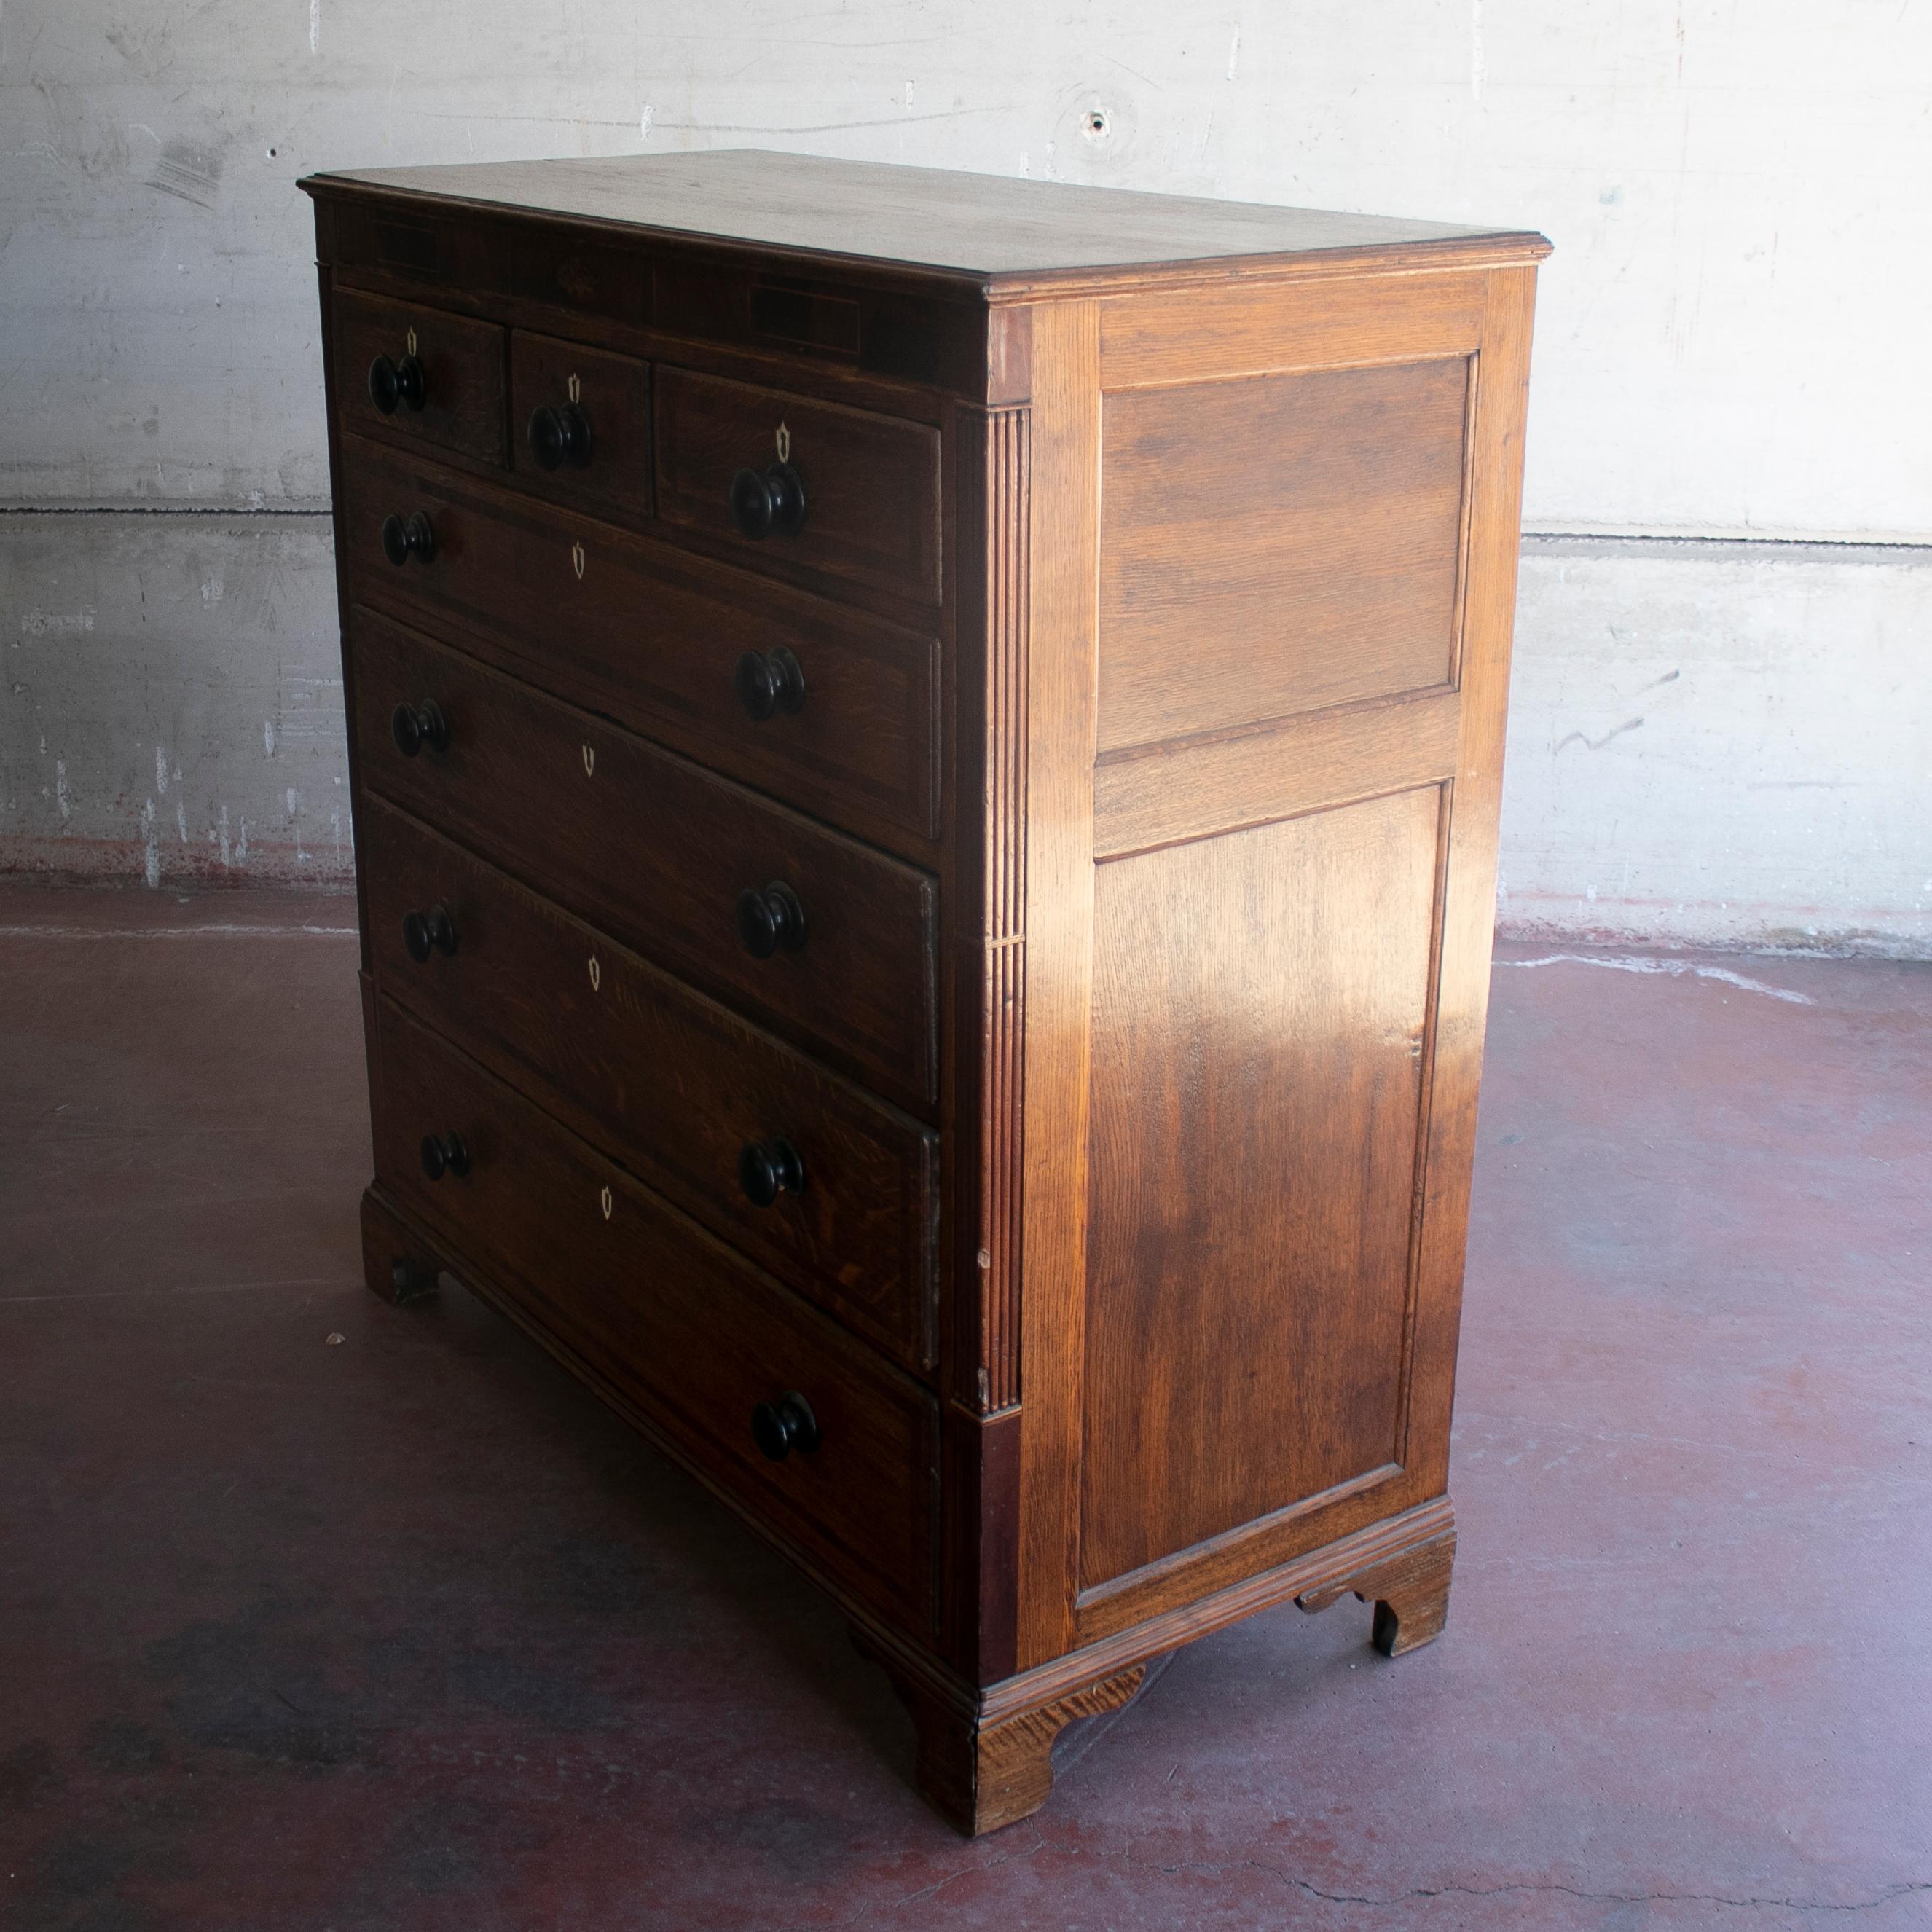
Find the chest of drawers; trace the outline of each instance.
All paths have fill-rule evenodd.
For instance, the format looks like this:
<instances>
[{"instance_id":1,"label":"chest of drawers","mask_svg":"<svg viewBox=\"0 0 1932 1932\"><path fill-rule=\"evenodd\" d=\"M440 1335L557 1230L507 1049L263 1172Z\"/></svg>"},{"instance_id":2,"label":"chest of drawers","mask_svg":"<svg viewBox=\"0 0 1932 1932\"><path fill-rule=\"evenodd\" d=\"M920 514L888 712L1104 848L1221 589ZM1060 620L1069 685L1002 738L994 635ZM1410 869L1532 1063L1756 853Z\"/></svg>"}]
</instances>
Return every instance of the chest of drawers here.
<instances>
[{"instance_id":1,"label":"chest of drawers","mask_svg":"<svg viewBox=\"0 0 1932 1932\"><path fill-rule=\"evenodd\" d=\"M1455 1540L1447 1484L1450 1402L1484 1010L1536 236L748 154L323 175L307 182L317 222L375 1152L362 1219L370 1286L400 1299L451 1274L517 1321L832 1594L912 1713L922 1788L966 1830L990 1829L1045 1801L1056 1733L1132 1696L1151 1658L1266 1606L1364 1598L1391 1654L1442 1629Z\"/></svg>"}]
</instances>

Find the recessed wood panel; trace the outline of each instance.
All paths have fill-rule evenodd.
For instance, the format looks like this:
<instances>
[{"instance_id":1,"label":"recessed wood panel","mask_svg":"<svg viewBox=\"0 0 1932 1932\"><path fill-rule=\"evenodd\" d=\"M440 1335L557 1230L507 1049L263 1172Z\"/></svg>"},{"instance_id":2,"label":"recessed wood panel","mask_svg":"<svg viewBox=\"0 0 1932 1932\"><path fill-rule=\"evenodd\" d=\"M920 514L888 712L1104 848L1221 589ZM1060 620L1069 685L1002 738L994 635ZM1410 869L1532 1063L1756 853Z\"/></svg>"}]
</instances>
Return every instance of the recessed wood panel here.
<instances>
[{"instance_id":1,"label":"recessed wood panel","mask_svg":"<svg viewBox=\"0 0 1932 1932\"><path fill-rule=\"evenodd\" d=\"M1434 786L1101 865L1096 870L1081 1575L1090 1588L1398 1461L1412 1223L1443 793Z\"/></svg>"},{"instance_id":2,"label":"recessed wood panel","mask_svg":"<svg viewBox=\"0 0 1932 1932\"><path fill-rule=\"evenodd\" d=\"M1111 393L1103 412L1099 750L1118 749L1450 682L1454 668L1468 363L1456 358Z\"/></svg>"}]
</instances>

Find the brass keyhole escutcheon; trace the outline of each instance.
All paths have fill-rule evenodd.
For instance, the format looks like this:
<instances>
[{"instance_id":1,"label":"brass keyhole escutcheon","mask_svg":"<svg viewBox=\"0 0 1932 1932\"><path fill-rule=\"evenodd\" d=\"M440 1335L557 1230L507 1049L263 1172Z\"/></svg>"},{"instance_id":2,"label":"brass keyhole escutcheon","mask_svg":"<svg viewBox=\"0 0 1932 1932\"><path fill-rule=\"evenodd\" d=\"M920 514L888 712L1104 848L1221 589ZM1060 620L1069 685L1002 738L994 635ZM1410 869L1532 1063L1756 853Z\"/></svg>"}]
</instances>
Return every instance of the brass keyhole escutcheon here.
<instances>
[{"instance_id":1,"label":"brass keyhole escutcheon","mask_svg":"<svg viewBox=\"0 0 1932 1932\"><path fill-rule=\"evenodd\" d=\"M417 332L412 327L407 332L406 340L406 352L412 357L416 356L418 352Z\"/></svg>"},{"instance_id":2,"label":"brass keyhole escutcheon","mask_svg":"<svg viewBox=\"0 0 1932 1932\"><path fill-rule=\"evenodd\" d=\"M581 402L581 390L580 376L574 372L570 374L567 380L567 389L568 400L574 405Z\"/></svg>"},{"instance_id":3,"label":"brass keyhole escutcheon","mask_svg":"<svg viewBox=\"0 0 1932 1932\"><path fill-rule=\"evenodd\" d=\"M581 755L584 768L587 776L593 776L596 754L592 747L586 744L581 746Z\"/></svg>"},{"instance_id":4,"label":"brass keyhole escutcheon","mask_svg":"<svg viewBox=\"0 0 1932 1932\"><path fill-rule=\"evenodd\" d=\"M581 541L573 543L572 551L572 559L576 577L580 582L585 576L586 555Z\"/></svg>"},{"instance_id":5,"label":"brass keyhole escutcheon","mask_svg":"<svg viewBox=\"0 0 1932 1932\"><path fill-rule=\"evenodd\" d=\"M607 1222L611 1219L614 1208L614 1201L610 1189L607 1185L600 1190L600 1204L603 1217Z\"/></svg>"},{"instance_id":6,"label":"brass keyhole escutcheon","mask_svg":"<svg viewBox=\"0 0 1932 1932\"><path fill-rule=\"evenodd\" d=\"M596 956L591 956L587 962L590 980L594 992L599 990L601 983L601 969L599 962Z\"/></svg>"},{"instance_id":7,"label":"brass keyhole escutcheon","mask_svg":"<svg viewBox=\"0 0 1932 1932\"><path fill-rule=\"evenodd\" d=\"M782 421L777 428L776 439L778 460L782 463L789 462L790 435L788 427Z\"/></svg>"}]
</instances>

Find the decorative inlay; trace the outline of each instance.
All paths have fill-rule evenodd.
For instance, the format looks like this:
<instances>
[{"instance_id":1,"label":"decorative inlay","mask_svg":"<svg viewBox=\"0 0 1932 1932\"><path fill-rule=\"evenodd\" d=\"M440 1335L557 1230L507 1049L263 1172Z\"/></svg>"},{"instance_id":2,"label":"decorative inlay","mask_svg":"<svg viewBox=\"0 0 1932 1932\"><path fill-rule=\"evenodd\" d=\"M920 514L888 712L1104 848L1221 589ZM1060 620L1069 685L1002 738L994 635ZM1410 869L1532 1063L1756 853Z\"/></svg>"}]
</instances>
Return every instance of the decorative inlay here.
<instances>
[{"instance_id":1,"label":"decorative inlay","mask_svg":"<svg viewBox=\"0 0 1932 1932\"><path fill-rule=\"evenodd\" d=\"M986 898L982 1025L980 1348L977 1402L983 1412L1000 1410L1019 1399L1019 1278L1022 1225L1022 1142L1024 1008L1030 506L1030 412L1021 410L991 413L985 424L986 579L985 771L987 799L983 857Z\"/></svg>"}]
</instances>

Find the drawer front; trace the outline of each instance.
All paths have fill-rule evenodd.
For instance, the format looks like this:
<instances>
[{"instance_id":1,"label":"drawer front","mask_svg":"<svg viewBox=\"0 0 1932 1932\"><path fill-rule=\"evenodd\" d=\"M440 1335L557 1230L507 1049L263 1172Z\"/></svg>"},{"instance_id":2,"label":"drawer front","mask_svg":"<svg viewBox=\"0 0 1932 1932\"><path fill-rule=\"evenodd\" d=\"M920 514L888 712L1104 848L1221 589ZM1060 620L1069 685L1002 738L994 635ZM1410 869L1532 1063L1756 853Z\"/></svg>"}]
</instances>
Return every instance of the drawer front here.
<instances>
[{"instance_id":1,"label":"drawer front","mask_svg":"<svg viewBox=\"0 0 1932 1932\"><path fill-rule=\"evenodd\" d=\"M680 370L660 368L656 386L658 506L661 518L729 539L753 567L782 562L860 581L922 601L937 602L940 593L940 440L937 430L922 424ZM778 509L771 530L760 537L746 535L734 511L734 481L746 470L763 478L780 462L789 464L802 489L803 514L796 529L787 528L781 490L770 500Z\"/></svg>"},{"instance_id":2,"label":"drawer front","mask_svg":"<svg viewBox=\"0 0 1932 1932\"><path fill-rule=\"evenodd\" d=\"M690 558L569 511L548 508L432 466L387 459L368 445L345 443L338 542L358 590L387 604L460 621L485 656L534 683L617 718L794 803L870 833L937 836L938 641L752 577ZM381 541L385 518L426 517L434 547L392 564Z\"/></svg>"},{"instance_id":3,"label":"drawer front","mask_svg":"<svg viewBox=\"0 0 1932 1932\"><path fill-rule=\"evenodd\" d=\"M351 614L356 709L361 782L662 965L857 1070L871 1082L925 1109L935 1097L935 885L930 875L834 832L586 713L541 694L364 609ZM405 757L393 740L398 706L440 717L447 743ZM740 917L764 920L760 954L745 944Z\"/></svg>"},{"instance_id":4,"label":"drawer front","mask_svg":"<svg viewBox=\"0 0 1932 1932\"><path fill-rule=\"evenodd\" d=\"M695 1216L909 1366L929 1369L934 1358L938 1142L932 1132L700 996L403 814L371 800L358 825L373 962L382 988ZM740 1166L748 1148L759 1150L750 1176L759 1198L748 1196ZM763 1178L782 1180L775 1197L766 1198Z\"/></svg>"},{"instance_id":5,"label":"drawer front","mask_svg":"<svg viewBox=\"0 0 1932 1932\"><path fill-rule=\"evenodd\" d=\"M334 296L332 320L336 406L344 428L400 443L434 445L498 466L506 463L506 332L500 326L436 309L346 290ZM386 413L373 394L372 368L386 365L396 387L382 398L394 404Z\"/></svg>"},{"instance_id":6,"label":"drawer front","mask_svg":"<svg viewBox=\"0 0 1932 1932\"><path fill-rule=\"evenodd\" d=\"M543 1324L661 1421L712 1479L854 1590L910 1624L929 1621L937 1491L937 1414L932 1396L598 1154L506 1084L404 1016L395 1006L379 1001L378 1186L448 1248L454 1263L472 1256L491 1285L515 1294ZM754 1442L752 1412L794 1390L808 1403L821 1437L817 1449L770 1461ZM427 1136L453 1153L459 1140L466 1171L429 1179L420 1150Z\"/></svg>"},{"instance_id":7,"label":"drawer front","mask_svg":"<svg viewBox=\"0 0 1932 1932\"><path fill-rule=\"evenodd\" d=\"M524 488L596 511L600 506L648 517L652 502L650 365L638 359L518 329L511 335L512 466Z\"/></svg>"}]
</instances>

